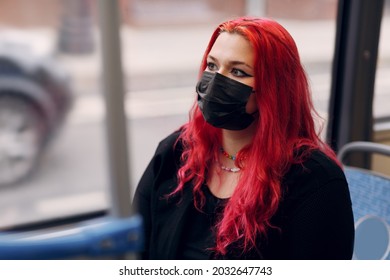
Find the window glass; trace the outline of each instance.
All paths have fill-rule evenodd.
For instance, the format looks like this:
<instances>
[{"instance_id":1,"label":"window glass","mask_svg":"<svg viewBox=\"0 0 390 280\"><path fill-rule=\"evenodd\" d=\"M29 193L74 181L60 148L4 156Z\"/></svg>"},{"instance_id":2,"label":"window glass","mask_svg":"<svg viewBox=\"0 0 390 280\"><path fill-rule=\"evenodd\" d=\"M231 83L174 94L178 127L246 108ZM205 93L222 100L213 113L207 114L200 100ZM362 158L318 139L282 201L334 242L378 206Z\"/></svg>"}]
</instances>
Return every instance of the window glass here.
<instances>
[{"instance_id":1,"label":"window glass","mask_svg":"<svg viewBox=\"0 0 390 280\"><path fill-rule=\"evenodd\" d=\"M390 79L389 81L390 73L390 0L384 0L384 12L381 27L376 74L374 96L373 112L374 120L374 129L373 140L383 144L390 145ZM390 175L390 171L388 167L390 166L390 158L385 156L377 155L373 155L372 166L373 170L389 175Z\"/></svg>"},{"instance_id":2,"label":"window glass","mask_svg":"<svg viewBox=\"0 0 390 280\"><path fill-rule=\"evenodd\" d=\"M50 121L54 133L48 133L45 115L30 103L31 98L19 98L21 89L6 89L0 99L0 170L10 170L1 174L4 178L17 170L16 163L34 153L41 138L48 138L39 161L26 179L8 186L0 187L0 228L8 228L18 224L29 223L109 208L107 196L109 188L105 127L105 116L101 82L101 51L98 25L97 2L93 0L2 0L0 4L0 23L1 43L6 52L19 52L20 63L24 68L15 67L11 60L1 55L0 62L0 81L10 83L11 78L27 79L28 83L16 82L30 90L40 88L49 92L62 92L61 87L68 88L62 95L42 106L51 112L57 103L64 107L61 117ZM271 17L281 22L295 39L310 80L315 106L322 117L326 120L335 34L336 0L261 0L186 0L120 0L119 4L121 17L122 61L126 88L125 105L127 114L131 184L134 189L160 140L179 127L187 120L189 110L195 98L195 87L198 69L202 56L212 32L218 23L229 18L246 15ZM34 57L49 56L53 61L51 66L38 71L34 63L50 64L46 59L41 60Z\"/></svg>"},{"instance_id":3,"label":"window glass","mask_svg":"<svg viewBox=\"0 0 390 280\"><path fill-rule=\"evenodd\" d=\"M0 2L0 188L0 228L9 228L14 226L76 215L107 208L106 188L107 183L102 102L100 84L98 78L100 74L100 46L96 21L96 9L94 1L83 1L75 0L63 1L41 0L34 1L12 0L5 0Z\"/></svg>"},{"instance_id":4,"label":"window glass","mask_svg":"<svg viewBox=\"0 0 390 280\"><path fill-rule=\"evenodd\" d=\"M375 85L374 112L374 118L381 119L390 119L390 112L389 108L390 100L390 82L388 78L390 75L390 1L386 0L384 6L384 13L381 25L380 39L379 42L378 56Z\"/></svg>"}]
</instances>

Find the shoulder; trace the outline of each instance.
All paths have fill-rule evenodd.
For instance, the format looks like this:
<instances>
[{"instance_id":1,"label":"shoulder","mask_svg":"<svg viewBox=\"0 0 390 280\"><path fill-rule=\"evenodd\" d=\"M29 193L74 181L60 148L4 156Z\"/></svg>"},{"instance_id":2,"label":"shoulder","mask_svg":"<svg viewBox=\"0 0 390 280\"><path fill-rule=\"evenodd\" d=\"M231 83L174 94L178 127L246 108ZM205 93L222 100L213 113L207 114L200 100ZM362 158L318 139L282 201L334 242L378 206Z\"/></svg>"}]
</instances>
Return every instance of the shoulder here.
<instances>
[{"instance_id":1,"label":"shoulder","mask_svg":"<svg viewBox=\"0 0 390 280\"><path fill-rule=\"evenodd\" d=\"M156 151L156 155L161 155L168 154L172 153L175 149L182 147L181 146L180 142L178 142L179 137L181 133L181 130L177 130L160 141L157 147Z\"/></svg>"},{"instance_id":2,"label":"shoulder","mask_svg":"<svg viewBox=\"0 0 390 280\"><path fill-rule=\"evenodd\" d=\"M182 131L178 130L168 136L159 142L154 154L142 176L137 188L143 192L147 192L142 190L150 190L155 184L162 180L173 177L180 164L181 151L182 151L181 145L178 141L181 132Z\"/></svg>"},{"instance_id":3,"label":"shoulder","mask_svg":"<svg viewBox=\"0 0 390 280\"><path fill-rule=\"evenodd\" d=\"M182 152L182 147L181 143L179 139L181 132L182 131L178 130L168 136L159 142L157 148L153 157L151 163L153 170L154 175L156 178L162 176L163 178L172 176L180 166L180 160Z\"/></svg>"},{"instance_id":4,"label":"shoulder","mask_svg":"<svg viewBox=\"0 0 390 280\"><path fill-rule=\"evenodd\" d=\"M327 181L341 179L345 179L344 173L341 167L333 160L327 156L322 152L318 150L314 150L310 155L303 163L301 168L301 172L311 174L313 174L318 180L326 182Z\"/></svg>"},{"instance_id":5,"label":"shoulder","mask_svg":"<svg viewBox=\"0 0 390 280\"><path fill-rule=\"evenodd\" d=\"M301 164L293 164L284 177L283 182L287 192L302 196L306 196L312 193L319 191L323 188L328 188L332 189L336 192L340 191L345 192L348 187L344 173L342 169L335 161L331 159L322 152L318 150L314 150Z\"/></svg>"},{"instance_id":6,"label":"shoulder","mask_svg":"<svg viewBox=\"0 0 390 280\"><path fill-rule=\"evenodd\" d=\"M347 183L342 168L333 160L320 151L314 151L300 164L294 164L285 176L283 186L283 195L278 212L274 217L274 221L283 230L283 248L287 248L284 253L286 259L350 259L352 255L354 227L352 207Z\"/></svg>"},{"instance_id":7,"label":"shoulder","mask_svg":"<svg viewBox=\"0 0 390 280\"><path fill-rule=\"evenodd\" d=\"M312 177L316 178L320 182L326 182L332 180L345 179L344 173L341 167L333 160L327 156L322 152L318 150L314 150L301 163L293 164L290 168L286 175L286 179L296 179L302 177Z\"/></svg>"},{"instance_id":8,"label":"shoulder","mask_svg":"<svg viewBox=\"0 0 390 280\"><path fill-rule=\"evenodd\" d=\"M179 141L181 130L177 130L160 141L158 144L152 159L152 163L155 169L159 169L163 166L177 166L180 162L180 157L183 149L182 148L181 141Z\"/></svg>"}]
</instances>

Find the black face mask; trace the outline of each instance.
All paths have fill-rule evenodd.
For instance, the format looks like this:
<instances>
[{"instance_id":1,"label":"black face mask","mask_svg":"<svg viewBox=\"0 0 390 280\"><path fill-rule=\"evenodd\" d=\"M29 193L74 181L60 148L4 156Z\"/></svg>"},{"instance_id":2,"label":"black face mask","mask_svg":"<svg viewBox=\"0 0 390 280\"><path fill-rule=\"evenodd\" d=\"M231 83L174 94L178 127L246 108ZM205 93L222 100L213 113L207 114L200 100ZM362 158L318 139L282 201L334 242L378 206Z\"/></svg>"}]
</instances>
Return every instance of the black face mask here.
<instances>
[{"instance_id":1,"label":"black face mask","mask_svg":"<svg viewBox=\"0 0 390 280\"><path fill-rule=\"evenodd\" d=\"M227 77L218 73L214 73L205 71L202 76L201 80L197 83L196 90L198 94L198 105L206 121L215 127L230 130L242 130L246 128L254 121L254 117L246 112L246 104L254 88Z\"/></svg>"}]
</instances>

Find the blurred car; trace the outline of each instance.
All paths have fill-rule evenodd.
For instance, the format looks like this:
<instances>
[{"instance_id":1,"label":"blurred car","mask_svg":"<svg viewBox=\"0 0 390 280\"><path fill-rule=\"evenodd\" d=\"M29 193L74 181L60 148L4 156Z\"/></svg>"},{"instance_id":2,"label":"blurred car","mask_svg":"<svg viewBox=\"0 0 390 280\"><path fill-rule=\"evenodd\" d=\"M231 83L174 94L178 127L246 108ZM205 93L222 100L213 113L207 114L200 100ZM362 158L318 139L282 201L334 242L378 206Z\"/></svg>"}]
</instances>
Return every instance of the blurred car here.
<instances>
[{"instance_id":1,"label":"blurred car","mask_svg":"<svg viewBox=\"0 0 390 280\"><path fill-rule=\"evenodd\" d=\"M31 49L24 45L0 41L0 187L14 184L29 177L37 167L42 156L48 144L60 127L72 103L73 97L69 76L57 63L47 57L34 56Z\"/></svg>"}]
</instances>

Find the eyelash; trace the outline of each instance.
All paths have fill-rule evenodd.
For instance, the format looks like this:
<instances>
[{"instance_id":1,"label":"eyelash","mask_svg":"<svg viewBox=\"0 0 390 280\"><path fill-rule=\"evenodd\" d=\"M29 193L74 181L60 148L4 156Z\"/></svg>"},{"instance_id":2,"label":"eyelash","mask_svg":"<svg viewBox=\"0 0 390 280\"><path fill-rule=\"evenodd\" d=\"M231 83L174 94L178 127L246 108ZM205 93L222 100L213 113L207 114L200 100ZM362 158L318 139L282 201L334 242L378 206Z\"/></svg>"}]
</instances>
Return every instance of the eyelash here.
<instances>
[{"instance_id":1,"label":"eyelash","mask_svg":"<svg viewBox=\"0 0 390 280\"><path fill-rule=\"evenodd\" d=\"M243 77L252 77L252 76L246 73L246 72L236 68L233 68L231 71L231 73L233 76L242 78ZM210 71L217 71L217 67L215 63L211 62L208 62L207 65L207 69ZM236 73L236 74L234 73L235 71ZM238 75L237 73L238 71Z\"/></svg>"},{"instance_id":2,"label":"eyelash","mask_svg":"<svg viewBox=\"0 0 390 280\"><path fill-rule=\"evenodd\" d=\"M217 71L217 69L215 68L217 68L216 64L211 62L207 62L207 69L211 71Z\"/></svg>"}]
</instances>

